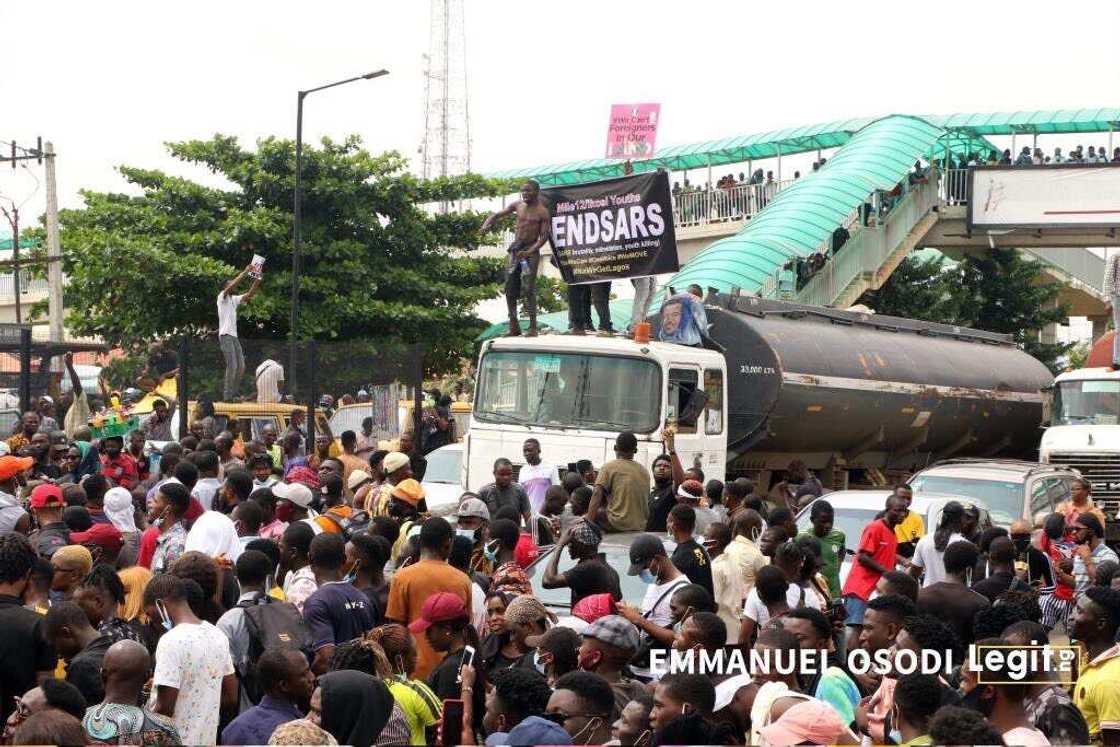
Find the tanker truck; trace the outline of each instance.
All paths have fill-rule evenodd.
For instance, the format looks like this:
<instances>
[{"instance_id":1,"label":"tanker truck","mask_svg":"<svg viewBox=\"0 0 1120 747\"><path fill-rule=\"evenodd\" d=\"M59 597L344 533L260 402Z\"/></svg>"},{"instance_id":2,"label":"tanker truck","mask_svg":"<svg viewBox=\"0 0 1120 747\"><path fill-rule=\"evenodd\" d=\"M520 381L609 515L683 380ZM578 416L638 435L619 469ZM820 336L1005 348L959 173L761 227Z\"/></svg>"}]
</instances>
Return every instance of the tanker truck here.
<instances>
[{"instance_id":1,"label":"tanker truck","mask_svg":"<svg viewBox=\"0 0 1120 747\"><path fill-rule=\"evenodd\" d=\"M561 465L587 458L597 465L614 458L613 445L618 432L633 431L639 440L638 461L648 466L662 450L663 429L670 423L676 431L675 447L684 467L699 466L708 478L751 477L762 492L795 460L802 460L828 487L842 489L867 470L910 472L947 457L1034 457L1043 413L1043 391L1053 380L1048 368L1016 347L1008 336L940 324L735 295L711 294L705 300L711 341L704 348L624 338L547 334L536 338L508 337L484 342L479 359L475 402L464 450L462 484L472 491L492 480L493 461L502 456L519 463L525 438L536 437L548 462Z\"/></svg>"}]
</instances>

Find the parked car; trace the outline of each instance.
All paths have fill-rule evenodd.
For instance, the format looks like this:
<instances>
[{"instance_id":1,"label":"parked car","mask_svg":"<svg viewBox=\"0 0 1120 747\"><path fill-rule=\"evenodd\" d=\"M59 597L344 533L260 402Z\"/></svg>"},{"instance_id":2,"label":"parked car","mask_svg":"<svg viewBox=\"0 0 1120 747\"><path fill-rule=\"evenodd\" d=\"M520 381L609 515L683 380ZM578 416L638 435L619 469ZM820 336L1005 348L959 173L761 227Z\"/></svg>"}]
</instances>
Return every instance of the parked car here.
<instances>
[{"instance_id":1,"label":"parked car","mask_svg":"<svg viewBox=\"0 0 1120 747\"><path fill-rule=\"evenodd\" d=\"M810 503L797 514L796 521L799 532L811 530L810 516L813 504L819 501L826 501L834 508L834 528L844 533L846 542L845 555L840 571L840 577L842 584L847 576L863 530L884 508L887 497L892 493L888 490L845 490L826 494ZM987 506L983 501L949 495L936 495L923 494L914 496L910 509L922 516L927 532L938 525L944 505L953 500L970 503L978 507L981 513L980 524L982 529L993 525Z\"/></svg>"},{"instance_id":2,"label":"parked car","mask_svg":"<svg viewBox=\"0 0 1120 747\"><path fill-rule=\"evenodd\" d=\"M422 484L426 494L426 500L429 510L435 515L446 515L457 507L459 499L463 492L461 481L462 443L454 443L436 449L426 454L427 466Z\"/></svg>"},{"instance_id":3,"label":"parked car","mask_svg":"<svg viewBox=\"0 0 1120 747\"><path fill-rule=\"evenodd\" d=\"M643 532L624 532L605 535L599 547L599 552L605 555L606 563L618 572L623 601L634 606L640 606L648 587L638 576L628 576L630 543ZM545 589L540 582L552 552L559 550L556 545L541 548L538 558L525 570L530 579L534 595L550 610L561 617L571 616L570 592L568 588ZM563 572L573 567L575 563L565 548L558 565L558 572ZM671 554L675 548L675 542L662 537L667 552Z\"/></svg>"},{"instance_id":4,"label":"parked car","mask_svg":"<svg viewBox=\"0 0 1120 747\"><path fill-rule=\"evenodd\" d=\"M993 523L1005 527L1020 518L1037 523L1039 516L1052 513L1057 504L1070 498L1071 483L1081 475L1072 468L1060 465L1010 460L953 459L937 463L915 474L909 482L915 493L954 495L983 501L990 509Z\"/></svg>"}]
</instances>

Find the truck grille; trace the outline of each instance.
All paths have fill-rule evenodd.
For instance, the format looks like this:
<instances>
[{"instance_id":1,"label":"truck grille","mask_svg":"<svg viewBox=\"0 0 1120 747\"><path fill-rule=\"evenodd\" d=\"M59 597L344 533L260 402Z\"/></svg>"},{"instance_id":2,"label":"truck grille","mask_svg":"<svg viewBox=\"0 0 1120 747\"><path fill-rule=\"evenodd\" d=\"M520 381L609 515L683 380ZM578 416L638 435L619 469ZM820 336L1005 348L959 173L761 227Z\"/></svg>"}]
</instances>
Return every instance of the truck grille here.
<instances>
[{"instance_id":1,"label":"truck grille","mask_svg":"<svg viewBox=\"0 0 1120 747\"><path fill-rule=\"evenodd\" d=\"M1115 515L1120 508L1120 454L1096 452L1051 452L1049 459L1050 463L1071 467L1079 471L1081 475L1092 482L1094 502L1109 516Z\"/></svg>"}]
</instances>

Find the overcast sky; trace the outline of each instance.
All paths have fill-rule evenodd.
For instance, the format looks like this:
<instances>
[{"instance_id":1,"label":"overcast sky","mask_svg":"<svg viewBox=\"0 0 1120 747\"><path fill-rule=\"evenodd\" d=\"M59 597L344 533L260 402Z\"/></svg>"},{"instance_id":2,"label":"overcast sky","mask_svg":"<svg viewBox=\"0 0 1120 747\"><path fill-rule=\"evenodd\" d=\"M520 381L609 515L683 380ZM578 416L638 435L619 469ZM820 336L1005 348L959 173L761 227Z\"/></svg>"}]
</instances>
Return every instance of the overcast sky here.
<instances>
[{"instance_id":1,"label":"overcast sky","mask_svg":"<svg viewBox=\"0 0 1120 747\"><path fill-rule=\"evenodd\" d=\"M466 38L475 170L482 171L601 156L610 104L643 101L662 103L661 146L852 116L1117 105L1120 49L1108 36L1118 25L1120 4L1099 2L940 2L934 5L863 0L855 4L798 2L613 2L570 0L556 5L491 0L466 3ZM166 156L162 142L231 133L250 145L258 136L294 136L295 91L383 67L391 76L313 95L305 107L305 139L360 133L368 147L415 154L423 135L423 54L427 51L429 10L426 2L248 1L155 3L130 0L84 3L49 0L4 0L0 5L6 63L0 81L0 139L32 144L36 134L55 141L62 206L80 206L79 189L123 190L116 166L127 164L201 176ZM29 173L0 169L0 192L22 200L36 188ZM31 198L25 212L40 213L42 193Z\"/></svg>"}]
</instances>

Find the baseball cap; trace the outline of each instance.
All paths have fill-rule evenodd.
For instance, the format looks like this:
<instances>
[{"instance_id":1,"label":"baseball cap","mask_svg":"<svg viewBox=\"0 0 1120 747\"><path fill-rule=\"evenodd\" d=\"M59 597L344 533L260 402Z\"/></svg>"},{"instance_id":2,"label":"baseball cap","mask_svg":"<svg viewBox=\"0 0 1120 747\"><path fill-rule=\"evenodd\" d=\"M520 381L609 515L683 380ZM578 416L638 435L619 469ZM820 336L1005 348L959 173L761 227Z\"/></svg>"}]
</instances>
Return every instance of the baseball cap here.
<instances>
[{"instance_id":1,"label":"baseball cap","mask_svg":"<svg viewBox=\"0 0 1120 747\"><path fill-rule=\"evenodd\" d=\"M61 450L69 448L69 443L65 431L56 430L49 433L49 435L51 448Z\"/></svg>"},{"instance_id":2,"label":"baseball cap","mask_svg":"<svg viewBox=\"0 0 1120 747\"><path fill-rule=\"evenodd\" d=\"M477 498L468 498L460 503L458 509L457 514L457 518L474 517L489 521L490 517L489 510L485 502Z\"/></svg>"},{"instance_id":3,"label":"baseball cap","mask_svg":"<svg viewBox=\"0 0 1120 747\"><path fill-rule=\"evenodd\" d=\"M110 552L119 551L123 546L123 538L120 530L110 523L95 523L86 532L70 533L71 543L83 545L90 544L97 545Z\"/></svg>"},{"instance_id":4,"label":"baseball cap","mask_svg":"<svg viewBox=\"0 0 1120 747\"><path fill-rule=\"evenodd\" d=\"M486 738L485 744L491 747L498 745L567 745L572 744L571 737L563 727L538 716L529 716L520 721L509 733L497 732L493 733Z\"/></svg>"},{"instance_id":5,"label":"baseball cap","mask_svg":"<svg viewBox=\"0 0 1120 747\"><path fill-rule=\"evenodd\" d=\"M362 484L372 479L368 473L360 469L352 471L347 480L347 485L350 490L353 490Z\"/></svg>"},{"instance_id":6,"label":"baseball cap","mask_svg":"<svg viewBox=\"0 0 1120 747\"><path fill-rule=\"evenodd\" d=\"M35 487L31 493L30 508L35 509L39 509L51 507L64 507L64 501L61 490L57 485L45 483Z\"/></svg>"},{"instance_id":7,"label":"baseball cap","mask_svg":"<svg viewBox=\"0 0 1120 747\"><path fill-rule=\"evenodd\" d=\"M600 617L592 622L589 628L583 633L584 637L596 639L603 643L625 650L637 651L639 644L639 636L637 628L622 616L610 614Z\"/></svg>"},{"instance_id":8,"label":"baseball cap","mask_svg":"<svg viewBox=\"0 0 1120 747\"><path fill-rule=\"evenodd\" d=\"M409 624L409 630L415 634L420 634L429 628L432 624L460 619L468 617L468 611L462 599L458 596L449 592L437 592L426 600L421 610L421 616Z\"/></svg>"},{"instance_id":9,"label":"baseball cap","mask_svg":"<svg viewBox=\"0 0 1120 747\"><path fill-rule=\"evenodd\" d=\"M425 497L425 491L419 482L414 479L410 478L401 482L394 486L391 492L391 496L407 502L411 505L416 506L421 499Z\"/></svg>"},{"instance_id":10,"label":"baseball cap","mask_svg":"<svg viewBox=\"0 0 1120 747\"><path fill-rule=\"evenodd\" d=\"M760 730L761 735L768 744L835 744L846 728L834 707L820 700L809 699L791 707L778 719Z\"/></svg>"},{"instance_id":11,"label":"baseball cap","mask_svg":"<svg viewBox=\"0 0 1120 747\"><path fill-rule=\"evenodd\" d=\"M278 499L287 501L302 508L309 507L313 499L313 494L310 488L302 483L276 483L271 488L273 493Z\"/></svg>"},{"instance_id":12,"label":"baseball cap","mask_svg":"<svg viewBox=\"0 0 1120 747\"><path fill-rule=\"evenodd\" d=\"M408 456L397 451L393 451L386 455L382 460L382 471L386 474L390 474L406 466L410 461Z\"/></svg>"},{"instance_id":13,"label":"baseball cap","mask_svg":"<svg viewBox=\"0 0 1120 747\"><path fill-rule=\"evenodd\" d=\"M663 542L657 536L650 534L641 534L632 541L629 551L630 563L628 575L635 576L639 575L649 561L658 556L667 554Z\"/></svg>"},{"instance_id":14,"label":"baseball cap","mask_svg":"<svg viewBox=\"0 0 1120 747\"><path fill-rule=\"evenodd\" d=\"M0 456L0 480L9 480L19 473L25 471L29 470L33 467L35 462L33 458L29 457L19 457L7 455L8 456Z\"/></svg>"}]
</instances>

